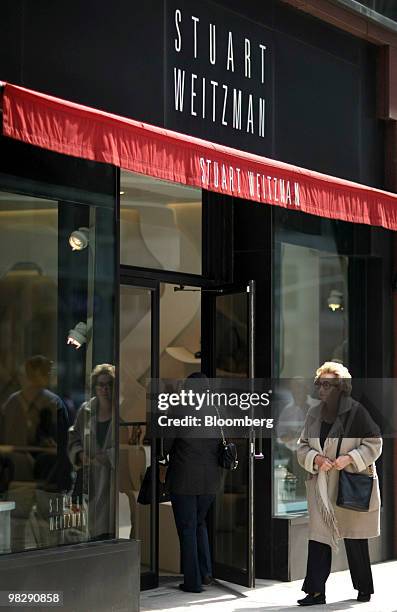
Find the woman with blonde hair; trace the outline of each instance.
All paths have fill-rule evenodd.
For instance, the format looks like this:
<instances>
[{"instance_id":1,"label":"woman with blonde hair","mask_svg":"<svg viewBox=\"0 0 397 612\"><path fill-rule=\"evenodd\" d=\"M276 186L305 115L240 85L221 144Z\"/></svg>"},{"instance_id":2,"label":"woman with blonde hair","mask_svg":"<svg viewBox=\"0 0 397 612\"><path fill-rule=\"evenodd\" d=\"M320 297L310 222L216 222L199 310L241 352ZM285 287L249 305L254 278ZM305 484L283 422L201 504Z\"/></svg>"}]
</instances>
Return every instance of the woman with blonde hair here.
<instances>
[{"instance_id":1,"label":"woman with blonde hair","mask_svg":"<svg viewBox=\"0 0 397 612\"><path fill-rule=\"evenodd\" d=\"M309 410L297 451L299 464L308 472L306 483L309 518L309 533L307 571L302 590L308 595L297 603L303 606L326 604L325 585L331 570L332 550L337 550L337 541L343 537L353 585L358 592L357 601L369 601L373 592L373 585L368 546L368 538L378 537L380 530L380 495L375 463L382 451L382 441L379 430L363 406L351 398L351 376L347 368L340 363L326 362L316 371L315 382L318 392L320 403ZM373 477L368 511L361 511L337 505L339 477L342 470L355 474L359 473Z\"/></svg>"},{"instance_id":2,"label":"woman with blonde hair","mask_svg":"<svg viewBox=\"0 0 397 612\"><path fill-rule=\"evenodd\" d=\"M89 530L91 539L105 539L111 536L113 532L112 522L113 502L113 483L115 463L114 459L113 408L115 373L115 365L105 363L97 365L91 373L91 380L92 396L90 400L83 403L77 413L74 425L69 429L68 448L69 458L77 473L74 496L82 494L83 469L87 466L89 470Z\"/></svg>"}]
</instances>

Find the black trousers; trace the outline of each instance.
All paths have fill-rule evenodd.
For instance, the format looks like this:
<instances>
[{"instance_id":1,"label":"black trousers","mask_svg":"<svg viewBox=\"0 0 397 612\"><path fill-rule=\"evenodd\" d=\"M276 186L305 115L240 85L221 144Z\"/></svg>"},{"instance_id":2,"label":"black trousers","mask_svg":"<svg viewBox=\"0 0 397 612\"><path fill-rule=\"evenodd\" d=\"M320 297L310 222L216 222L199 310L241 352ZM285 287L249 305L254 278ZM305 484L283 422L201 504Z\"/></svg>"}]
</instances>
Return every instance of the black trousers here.
<instances>
[{"instance_id":1,"label":"black trousers","mask_svg":"<svg viewBox=\"0 0 397 612\"><path fill-rule=\"evenodd\" d=\"M325 586L331 570L332 555L332 551L329 545L312 540L309 540L306 578L303 584L302 590L307 593L325 593ZM368 539L344 539L345 547L352 581L354 589L369 594L374 593L372 574L369 555Z\"/></svg>"},{"instance_id":2,"label":"black trousers","mask_svg":"<svg viewBox=\"0 0 397 612\"><path fill-rule=\"evenodd\" d=\"M202 579L207 576L212 576L210 549L206 521L206 517L209 509L215 499L215 494L205 495L183 495L171 494L171 499L174 516L180 543L181 559L185 586L193 590L201 590L202 583Z\"/></svg>"}]
</instances>

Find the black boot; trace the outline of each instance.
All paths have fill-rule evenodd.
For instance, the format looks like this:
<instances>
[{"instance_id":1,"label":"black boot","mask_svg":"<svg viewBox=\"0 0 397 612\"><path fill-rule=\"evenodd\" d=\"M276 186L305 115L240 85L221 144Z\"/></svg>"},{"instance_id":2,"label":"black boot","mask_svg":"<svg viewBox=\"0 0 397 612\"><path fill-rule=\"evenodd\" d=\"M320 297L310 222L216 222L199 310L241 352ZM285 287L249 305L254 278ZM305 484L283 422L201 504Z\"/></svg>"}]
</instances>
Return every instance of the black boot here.
<instances>
[{"instance_id":1,"label":"black boot","mask_svg":"<svg viewBox=\"0 0 397 612\"><path fill-rule=\"evenodd\" d=\"M191 588L187 587L184 583L178 585L178 587L179 589L185 592L198 593L204 592L203 591L200 587L199 589Z\"/></svg>"},{"instance_id":2,"label":"black boot","mask_svg":"<svg viewBox=\"0 0 397 612\"><path fill-rule=\"evenodd\" d=\"M321 605L326 603L325 593L320 593L316 595L314 594L309 594L304 598L297 601L298 604L302 606Z\"/></svg>"},{"instance_id":3,"label":"black boot","mask_svg":"<svg viewBox=\"0 0 397 612\"><path fill-rule=\"evenodd\" d=\"M371 598L371 594L360 591L358 592L357 601L362 602L369 602Z\"/></svg>"}]
</instances>

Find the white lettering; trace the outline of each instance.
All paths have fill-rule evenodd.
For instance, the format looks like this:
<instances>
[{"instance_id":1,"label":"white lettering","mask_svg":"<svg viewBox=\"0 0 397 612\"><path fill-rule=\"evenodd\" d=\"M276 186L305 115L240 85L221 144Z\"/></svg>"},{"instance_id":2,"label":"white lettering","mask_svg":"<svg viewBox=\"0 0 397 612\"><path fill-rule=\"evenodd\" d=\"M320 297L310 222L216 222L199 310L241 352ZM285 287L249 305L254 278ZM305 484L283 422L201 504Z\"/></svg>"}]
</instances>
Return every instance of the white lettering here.
<instances>
[{"instance_id":1,"label":"white lettering","mask_svg":"<svg viewBox=\"0 0 397 612\"><path fill-rule=\"evenodd\" d=\"M216 28L215 24L210 23L209 26L209 51L210 63L215 66L216 60Z\"/></svg>"},{"instance_id":2,"label":"white lettering","mask_svg":"<svg viewBox=\"0 0 397 612\"><path fill-rule=\"evenodd\" d=\"M214 185L217 189L219 186L219 169L218 162L214 162L213 166L214 174Z\"/></svg>"},{"instance_id":3,"label":"white lettering","mask_svg":"<svg viewBox=\"0 0 397 612\"><path fill-rule=\"evenodd\" d=\"M245 42L244 46L245 50L245 77L247 78L251 78L251 44L249 39L245 38Z\"/></svg>"},{"instance_id":4,"label":"white lettering","mask_svg":"<svg viewBox=\"0 0 397 612\"><path fill-rule=\"evenodd\" d=\"M265 99L259 97L259 136L264 137L265 135Z\"/></svg>"},{"instance_id":5,"label":"white lettering","mask_svg":"<svg viewBox=\"0 0 397 612\"><path fill-rule=\"evenodd\" d=\"M241 170L240 168L236 168L235 170L237 175L237 190L239 194L241 191L240 174Z\"/></svg>"},{"instance_id":6,"label":"white lettering","mask_svg":"<svg viewBox=\"0 0 397 612\"><path fill-rule=\"evenodd\" d=\"M233 194L234 190L234 171L232 166L230 166L229 169L229 178L230 190Z\"/></svg>"},{"instance_id":7,"label":"white lettering","mask_svg":"<svg viewBox=\"0 0 397 612\"><path fill-rule=\"evenodd\" d=\"M227 70L232 70L233 73L234 71L234 59L233 40L232 33L233 32L229 31L228 36L228 43L227 64ZM231 68L229 66L230 64Z\"/></svg>"},{"instance_id":8,"label":"white lettering","mask_svg":"<svg viewBox=\"0 0 397 612\"><path fill-rule=\"evenodd\" d=\"M242 95L242 91L240 90L233 89L233 128L241 130L241 109Z\"/></svg>"},{"instance_id":9,"label":"white lettering","mask_svg":"<svg viewBox=\"0 0 397 612\"><path fill-rule=\"evenodd\" d=\"M267 175L268 189L268 195L270 202L273 198L272 196L271 183L272 177L268 176Z\"/></svg>"},{"instance_id":10,"label":"white lettering","mask_svg":"<svg viewBox=\"0 0 397 612\"><path fill-rule=\"evenodd\" d=\"M286 196L286 203L291 205L291 193L290 182L288 179L287 183Z\"/></svg>"},{"instance_id":11,"label":"white lettering","mask_svg":"<svg viewBox=\"0 0 397 612\"><path fill-rule=\"evenodd\" d=\"M223 109L222 116L222 125L223 125L227 126L227 122L225 118L226 114L226 108L228 92L228 87L227 85L223 85L224 93Z\"/></svg>"},{"instance_id":12,"label":"white lettering","mask_svg":"<svg viewBox=\"0 0 397 612\"><path fill-rule=\"evenodd\" d=\"M181 50L181 33L179 27L179 23L181 23L182 15L181 16L181 12L178 8L175 11L175 25L177 32L177 38L175 38L175 50L178 52L182 51Z\"/></svg>"},{"instance_id":13,"label":"white lettering","mask_svg":"<svg viewBox=\"0 0 397 612\"><path fill-rule=\"evenodd\" d=\"M227 190L227 181L225 165L223 163L222 165L222 190Z\"/></svg>"},{"instance_id":14,"label":"white lettering","mask_svg":"<svg viewBox=\"0 0 397 612\"><path fill-rule=\"evenodd\" d=\"M275 202L279 202L277 195L277 193L278 181L276 177L273 178L274 188L274 200Z\"/></svg>"},{"instance_id":15,"label":"white lettering","mask_svg":"<svg viewBox=\"0 0 397 612\"><path fill-rule=\"evenodd\" d=\"M279 190L280 202L285 204L285 182L283 179L279 179Z\"/></svg>"},{"instance_id":16,"label":"white lettering","mask_svg":"<svg viewBox=\"0 0 397 612\"><path fill-rule=\"evenodd\" d=\"M197 116L197 114L194 109L194 99L196 96L197 95L194 88L195 86L195 80L197 79L197 75L193 73L192 72L191 79L191 115L193 116Z\"/></svg>"},{"instance_id":17,"label":"white lettering","mask_svg":"<svg viewBox=\"0 0 397 612\"><path fill-rule=\"evenodd\" d=\"M216 93L215 88L218 87L218 82L216 82L211 80L212 90L212 119L214 123L216 119Z\"/></svg>"},{"instance_id":18,"label":"white lettering","mask_svg":"<svg viewBox=\"0 0 397 612\"><path fill-rule=\"evenodd\" d=\"M253 114L253 105L252 94L249 94L248 103L247 123L247 127L246 130L248 134L249 130L253 135L254 131Z\"/></svg>"},{"instance_id":19,"label":"white lettering","mask_svg":"<svg viewBox=\"0 0 397 612\"><path fill-rule=\"evenodd\" d=\"M259 44L259 46L261 50L261 79L262 85L265 81L265 52L267 47L265 45L261 44Z\"/></svg>"},{"instance_id":20,"label":"white lettering","mask_svg":"<svg viewBox=\"0 0 397 612\"><path fill-rule=\"evenodd\" d=\"M197 23L199 22L199 18L192 16L193 24L193 46L194 58L197 58Z\"/></svg>"},{"instance_id":21,"label":"white lettering","mask_svg":"<svg viewBox=\"0 0 397 612\"><path fill-rule=\"evenodd\" d=\"M254 173L249 171L248 172L249 186L250 196L253 197L255 193L254 186Z\"/></svg>"},{"instance_id":22,"label":"white lettering","mask_svg":"<svg viewBox=\"0 0 397 612\"><path fill-rule=\"evenodd\" d=\"M201 170L201 182L204 186L206 183L205 176L206 178L205 169L205 162L204 158L200 157L199 162Z\"/></svg>"},{"instance_id":23,"label":"white lettering","mask_svg":"<svg viewBox=\"0 0 397 612\"><path fill-rule=\"evenodd\" d=\"M300 192L299 183L295 182L294 185L295 202L295 206L300 207Z\"/></svg>"},{"instance_id":24,"label":"white lettering","mask_svg":"<svg viewBox=\"0 0 397 612\"><path fill-rule=\"evenodd\" d=\"M266 188L265 177L266 176L262 175L262 191L263 199L266 200Z\"/></svg>"},{"instance_id":25,"label":"white lettering","mask_svg":"<svg viewBox=\"0 0 397 612\"><path fill-rule=\"evenodd\" d=\"M259 200L261 196L260 191L260 173L257 173L256 176L256 184L257 196Z\"/></svg>"},{"instance_id":26,"label":"white lettering","mask_svg":"<svg viewBox=\"0 0 397 612\"><path fill-rule=\"evenodd\" d=\"M175 111L183 112L184 96L185 70L178 69L174 66L174 81L175 103Z\"/></svg>"},{"instance_id":27,"label":"white lettering","mask_svg":"<svg viewBox=\"0 0 397 612\"><path fill-rule=\"evenodd\" d=\"M205 118L206 114L206 80L204 76L202 79L202 117Z\"/></svg>"}]
</instances>

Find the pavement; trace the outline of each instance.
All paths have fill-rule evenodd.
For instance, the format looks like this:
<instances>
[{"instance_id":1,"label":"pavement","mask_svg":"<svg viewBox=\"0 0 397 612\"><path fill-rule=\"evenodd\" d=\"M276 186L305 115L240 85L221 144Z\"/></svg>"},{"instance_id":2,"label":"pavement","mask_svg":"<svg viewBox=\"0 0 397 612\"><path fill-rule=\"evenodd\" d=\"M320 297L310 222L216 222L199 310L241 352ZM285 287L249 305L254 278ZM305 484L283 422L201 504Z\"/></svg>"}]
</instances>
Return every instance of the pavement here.
<instances>
[{"instance_id":1,"label":"pavement","mask_svg":"<svg viewBox=\"0 0 397 612\"><path fill-rule=\"evenodd\" d=\"M141 596L141 612L161 611L166 612L216 612L286 612L292 610L305 609L296 605L296 600L304 596L301 590L302 580L294 582L282 582L266 580L256 580L256 589L249 589L234 584L218 581L199 594L191 594L182 592L177 588L182 579L165 577L160 580L159 588L143 592ZM397 560L384 563L374 564L372 568L374 581L375 593L369 603L361 603L356 601L357 592L352 589L349 571L332 573L327 583L327 605L307 608L314 612L318 611L391 612L397 612Z\"/></svg>"}]
</instances>

